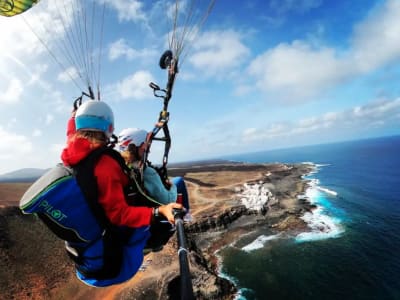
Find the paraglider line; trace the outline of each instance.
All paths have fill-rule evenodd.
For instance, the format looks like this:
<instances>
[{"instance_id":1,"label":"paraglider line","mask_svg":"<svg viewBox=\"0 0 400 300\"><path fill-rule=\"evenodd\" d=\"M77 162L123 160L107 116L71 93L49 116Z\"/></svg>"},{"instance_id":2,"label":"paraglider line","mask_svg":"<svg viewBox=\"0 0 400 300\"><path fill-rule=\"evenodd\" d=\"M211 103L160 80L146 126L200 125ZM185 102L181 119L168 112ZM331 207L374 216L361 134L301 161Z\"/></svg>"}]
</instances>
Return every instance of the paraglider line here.
<instances>
[{"instance_id":1,"label":"paraglider line","mask_svg":"<svg viewBox=\"0 0 400 300\"><path fill-rule=\"evenodd\" d=\"M41 43L52 57L59 65L63 71L67 70L65 66L58 60L56 56L47 45L44 41L44 40L39 37L30 24L26 20L23 15L22 18L23 19L25 23L30 29ZM68 71L67 73L70 78L74 83L78 89L82 90L82 89L78 83L76 81L71 75Z\"/></svg>"}]
</instances>

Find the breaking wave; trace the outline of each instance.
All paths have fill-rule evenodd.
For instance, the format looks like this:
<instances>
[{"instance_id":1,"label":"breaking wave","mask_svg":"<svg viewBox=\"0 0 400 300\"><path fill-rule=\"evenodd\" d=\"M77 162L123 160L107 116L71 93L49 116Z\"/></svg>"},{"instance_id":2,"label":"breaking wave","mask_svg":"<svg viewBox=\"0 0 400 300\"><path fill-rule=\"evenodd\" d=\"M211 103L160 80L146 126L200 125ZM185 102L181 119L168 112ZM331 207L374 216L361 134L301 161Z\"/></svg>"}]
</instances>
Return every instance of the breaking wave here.
<instances>
[{"instance_id":1,"label":"breaking wave","mask_svg":"<svg viewBox=\"0 0 400 300\"><path fill-rule=\"evenodd\" d=\"M262 235L256 238L254 241L247 245L241 248L243 250L247 252L253 251L264 247L265 244L269 241L274 240L280 237L280 234L275 234L277 235L272 235L268 236Z\"/></svg>"}]
</instances>

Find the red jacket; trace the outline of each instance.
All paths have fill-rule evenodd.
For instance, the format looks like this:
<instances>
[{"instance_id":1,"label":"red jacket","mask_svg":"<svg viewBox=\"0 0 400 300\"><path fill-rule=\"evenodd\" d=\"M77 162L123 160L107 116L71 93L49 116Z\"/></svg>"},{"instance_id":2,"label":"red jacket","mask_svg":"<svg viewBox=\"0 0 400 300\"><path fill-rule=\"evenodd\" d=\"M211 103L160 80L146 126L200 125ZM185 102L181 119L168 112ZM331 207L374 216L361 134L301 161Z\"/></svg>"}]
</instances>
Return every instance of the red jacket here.
<instances>
[{"instance_id":1,"label":"red jacket","mask_svg":"<svg viewBox=\"0 0 400 300\"><path fill-rule=\"evenodd\" d=\"M118 163L114 159L107 155L102 155L96 165L94 171L97 181L99 202L104 209L106 215L111 223L119 226L138 227L150 225L152 214L152 208L144 207L134 207L127 204L123 190L129 181L127 176L123 171ZM98 146L91 144L87 139L76 137L75 122L73 117L68 121L67 136L67 146L63 150L61 157L64 164L72 167L79 162Z\"/></svg>"}]
</instances>

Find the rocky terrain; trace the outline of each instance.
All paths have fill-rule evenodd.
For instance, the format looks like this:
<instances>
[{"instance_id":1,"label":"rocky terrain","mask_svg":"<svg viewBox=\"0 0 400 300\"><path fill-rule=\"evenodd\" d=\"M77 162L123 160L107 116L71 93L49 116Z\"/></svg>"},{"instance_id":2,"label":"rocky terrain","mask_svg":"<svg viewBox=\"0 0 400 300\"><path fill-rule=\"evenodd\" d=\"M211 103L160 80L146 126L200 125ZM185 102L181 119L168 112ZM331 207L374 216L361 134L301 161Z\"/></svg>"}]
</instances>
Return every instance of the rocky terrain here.
<instances>
[{"instance_id":1,"label":"rocky terrain","mask_svg":"<svg viewBox=\"0 0 400 300\"><path fill-rule=\"evenodd\" d=\"M197 299L233 299L237 290L233 283L218 276L218 261L214 253L222 247L260 226L268 227L272 232L282 232L293 234L307 230L307 226L299 217L313 208L302 196L307 186L307 181L301 177L312 170L312 165L215 163L184 166L170 170L170 176L184 176L188 186L191 203L192 222L184 224L190 252L189 257L194 292ZM162 251L146 255L141 270L130 280L122 284L104 288L94 288L86 286L75 278L73 268L63 249L63 242L54 237L34 216L22 215L16 207L27 184L0 184L0 299L179 299L179 267L176 236L174 236Z\"/></svg>"}]
</instances>

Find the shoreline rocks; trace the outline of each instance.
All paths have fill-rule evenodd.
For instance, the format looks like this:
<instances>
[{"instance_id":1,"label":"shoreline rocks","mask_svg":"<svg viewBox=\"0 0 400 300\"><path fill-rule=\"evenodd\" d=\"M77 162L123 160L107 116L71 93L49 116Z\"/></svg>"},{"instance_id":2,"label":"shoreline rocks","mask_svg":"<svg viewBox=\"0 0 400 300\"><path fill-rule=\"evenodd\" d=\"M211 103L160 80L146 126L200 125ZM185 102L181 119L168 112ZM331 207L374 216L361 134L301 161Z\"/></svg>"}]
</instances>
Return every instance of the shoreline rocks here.
<instances>
[{"instance_id":1,"label":"shoreline rocks","mask_svg":"<svg viewBox=\"0 0 400 300\"><path fill-rule=\"evenodd\" d=\"M301 176L295 172L296 166L284 170L284 176L276 177L268 182L261 181L250 183L246 182L243 186L235 189L238 197L243 204L234 205L218 213L205 213L198 216L196 221L191 224L186 224L185 229L189 245L192 266L197 264L196 270L203 268L200 276L204 277L208 273L221 279L219 288L219 298L214 298L215 292L206 294L202 293L197 294L198 299L234 299L238 291L233 282L221 277L218 272L219 264L216 252L223 247L237 240L240 236L259 228L265 227L271 230L271 234L288 233L294 234L309 230L306 223L301 218L305 213L313 210L316 206L309 203L305 197L298 197L303 194L308 186L307 181L301 177L311 171L310 167L305 169L306 173L300 172ZM194 289L200 292L206 281L198 280L193 280ZM296 185L295 191L289 189ZM229 289L225 288L231 285L234 287ZM269 178L274 174L267 173ZM279 181L280 187L276 186ZM219 283L215 280L214 285ZM283 183L286 179L289 182Z\"/></svg>"},{"instance_id":2,"label":"shoreline rocks","mask_svg":"<svg viewBox=\"0 0 400 300\"><path fill-rule=\"evenodd\" d=\"M220 276L219 271L219 260L215 252L258 228L265 228L273 234L281 232L292 233L308 231L307 224L301 218L305 212L311 212L315 207L303 196L308 185L308 181L302 177L314 169L312 165L256 164L228 163L230 164L207 165L170 170L170 176L183 176L187 180L191 203L193 222L185 224L193 286L197 299L234 299L237 293L234 283ZM33 217L22 215L19 211L14 214L7 212L0 221L0 226L8 234L1 237L1 244L8 247L0 247L0 259L2 269L10 271L2 273L3 291L0 296L18 297L18 299L39 299L45 297L49 299L71 298L78 299L141 299L179 299L179 263L177 257L177 242L175 237L165 246L163 251L150 254L144 261L152 260L144 272L138 272L133 279L121 285L98 289L83 285L76 280L71 263L66 257L62 241L52 237L50 232ZM245 206L241 201L248 188L253 188L257 185L258 192L254 191L254 204ZM36 258L30 261L31 256ZM46 262L45 268L41 265Z\"/></svg>"}]
</instances>

